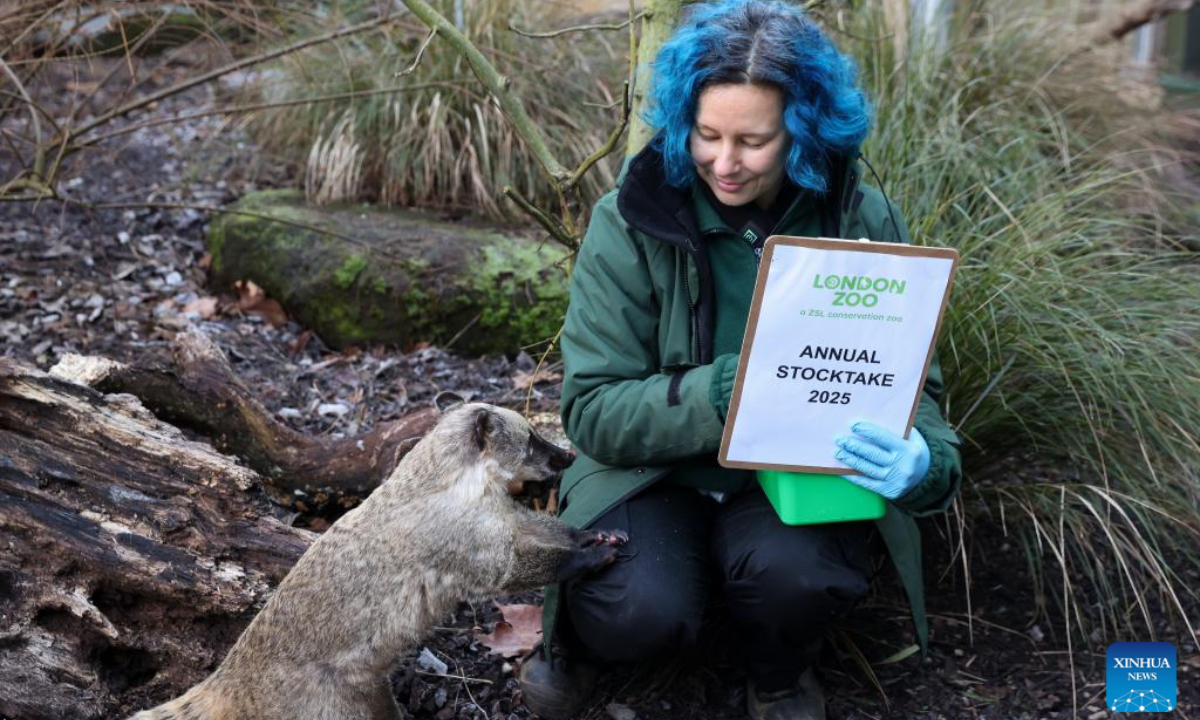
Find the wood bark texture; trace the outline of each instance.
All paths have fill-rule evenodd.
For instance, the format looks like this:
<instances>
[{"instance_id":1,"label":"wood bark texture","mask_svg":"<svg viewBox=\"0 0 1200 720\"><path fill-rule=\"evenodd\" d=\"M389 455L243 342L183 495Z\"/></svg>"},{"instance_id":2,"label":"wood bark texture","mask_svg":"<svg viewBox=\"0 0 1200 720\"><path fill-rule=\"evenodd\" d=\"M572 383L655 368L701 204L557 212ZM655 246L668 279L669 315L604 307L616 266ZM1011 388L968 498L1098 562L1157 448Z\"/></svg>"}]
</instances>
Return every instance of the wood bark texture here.
<instances>
[{"instance_id":1,"label":"wood bark texture","mask_svg":"<svg viewBox=\"0 0 1200 720\"><path fill-rule=\"evenodd\" d=\"M0 632L0 718L120 718L129 708L163 700L198 681L212 670L264 600L307 547L314 535L280 522L261 493L251 492L260 476L206 445L187 440L178 429L157 419L130 395L108 395L0 358Z\"/></svg>"},{"instance_id":2,"label":"wood bark texture","mask_svg":"<svg viewBox=\"0 0 1200 720\"><path fill-rule=\"evenodd\" d=\"M105 393L132 393L159 418L208 437L218 450L237 457L262 476L264 489L280 504L304 512L322 510L330 506L353 507L377 487L401 458L437 421L433 408L416 412L355 437L342 439L309 437L276 420L235 374L221 350L200 331L188 331L177 336L171 358L151 359L135 367L101 359L70 356L50 372L56 376L88 385Z\"/></svg>"}]
</instances>

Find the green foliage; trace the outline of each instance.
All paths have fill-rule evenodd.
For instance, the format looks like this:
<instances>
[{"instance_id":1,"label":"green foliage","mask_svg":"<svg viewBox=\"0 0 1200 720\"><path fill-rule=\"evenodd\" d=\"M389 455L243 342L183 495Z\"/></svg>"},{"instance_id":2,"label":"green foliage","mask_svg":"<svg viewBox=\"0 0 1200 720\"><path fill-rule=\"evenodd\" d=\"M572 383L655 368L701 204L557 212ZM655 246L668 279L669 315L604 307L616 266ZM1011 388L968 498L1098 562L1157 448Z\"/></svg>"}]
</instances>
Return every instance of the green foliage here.
<instances>
[{"instance_id":1,"label":"green foliage","mask_svg":"<svg viewBox=\"0 0 1200 720\"><path fill-rule=\"evenodd\" d=\"M290 101L350 92L375 93L355 98L284 107L255 115L249 127L254 137L275 156L306 169L307 196L320 201L370 199L384 204L479 212L496 219L526 219L525 215L500 195L503 185L511 185L536 204L554 211L561 200L465 62L447 42L434 36L410 74L396 77L412 66L429 31L414 18L393 26L391 33L357 36L289 56L269 73L259 92L269 101ZM570 23L566 20L548 20L534 0L496 0L465 3L465 33L512 82L561 163L571 168L602 144L619 119L621 82L627 70L627 33L586 32L545 39L524 37L507 29L510 21L517 27L542 30ZM614 156L590 171L582 186L588 204L613 185L620 158ZM340 25L356 22L363 9L352 3L341 5ZM432 4L453 22L453 2L441 0ZM301 33L326 31L333 19L324 17L319 28L299 29ZM411 86L417 89L380 93L374 91Z\"/></svg>"},{"instance_id":2,"label":"green foliage","mask_svg":"<svg viewBox=\"0 0 1200 720\"><path fill-rule=\"evenodd\" d=\"M989 3L985 15L978 3L960 3L944 53L919 48L897 66L893 39L874 7L855 14L841 45L856 57L876 103L877 125L864 153L886 177L886 189L905 214L918 241L955 246L963 254L939 349L948 382L945 411L967 442L963 452L970 478L959 512L976 521L985 513L1023 540L1040 598L1056 597L1071 629L1152 636L1157 627L1154 608L1166 608L1187 625L1196 592L1181 582L1173 563L1196 561L1192 549L1200 538L1200 449L1195 436L1200 424L1200 286L1194 230L1172 198L1160 190L1184 160L1171 141L1197 129L1196 118L1161 109L1158 88L1129 76L1123 46L1081 49L1090 32L1030 3Z\"/></svg>"}]
</instances>

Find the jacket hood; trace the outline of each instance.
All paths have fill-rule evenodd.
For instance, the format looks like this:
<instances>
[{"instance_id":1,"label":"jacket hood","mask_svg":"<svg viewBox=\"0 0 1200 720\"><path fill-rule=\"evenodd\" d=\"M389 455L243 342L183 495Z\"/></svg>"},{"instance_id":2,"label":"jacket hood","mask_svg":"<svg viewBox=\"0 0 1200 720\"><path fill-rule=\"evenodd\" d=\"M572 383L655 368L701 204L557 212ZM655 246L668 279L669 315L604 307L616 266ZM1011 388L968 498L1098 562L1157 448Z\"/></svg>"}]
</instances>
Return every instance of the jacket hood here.
<instances>
[{"instance_id":1,"label":"jacket hood","mask_svg":"<svg viewBox=\"0 0 1200 720\"><path fill-rule=\"evenodd\" d=\"M621 174L617 203L618 211L626 222L635 229L659 240L693 252L697 252L699 231L691 209L692 189L674 187L667 183L662 155L653 140L627 162ZM822 205L822 233L828 237L841 237L844 217L857 209L864 196L858 187L860 174L857 168L857 155L853 158L839 155L833 157L831 191Z\"/></svg>"}]
</instances>

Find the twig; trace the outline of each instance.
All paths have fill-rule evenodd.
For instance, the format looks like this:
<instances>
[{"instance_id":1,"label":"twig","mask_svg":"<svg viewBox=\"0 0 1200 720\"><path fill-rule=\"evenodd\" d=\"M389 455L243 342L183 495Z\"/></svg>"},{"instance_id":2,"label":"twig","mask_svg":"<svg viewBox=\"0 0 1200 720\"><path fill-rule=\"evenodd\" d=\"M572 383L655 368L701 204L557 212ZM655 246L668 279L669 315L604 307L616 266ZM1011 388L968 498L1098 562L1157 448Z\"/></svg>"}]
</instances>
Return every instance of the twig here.
<instances>
[{"instance_id":1,"label":"twig","mask_svg":"<svg viewBox=\"0 0 1200 720\"><path fill-rule=\"evenodd\" d=\"M127 65L131 81L135 78L136 73L132 64L132 55L140 50L143 45L161 29L169 17L169 11L164 11L154 24L139 36L132 47L125 45ZM121 65L115 62L109 71L90 91L80 104L88 105L95 96L116 74ZM125 35L124 24L118 16L118 24L121 30L123 42L126 40Z\"/></svg>"},{"instance_id":2,"label":"twig","mask_svg":"<svg viewBox=\"0 0 1200 720\"><path fill-rule=\"evenodd\" d=\"M0 56L0 67L7 75L27 104L31 117L36 140L35 154L33 165L33 173L40 178L43 174L45 162L45 150L42 144L42 131L37 108L18 77Z\"/></svg>"},{"instance_id":3,"label":"twig","mask_svg":"<svg viewBox=\"0 0 1200 720\"><path fill-rule=\"evenodd\" d=\"M549 343L539 359L527 390L524 412L524 416L528 418L530 411L535 382L538 373L544 364L547 357L553 350L562 333L563 329L561 326Z\"/></svg>"},{"instance_id":4,"label":"twig","mask_svg":"<svg viewBox=\"0 0 1200 720\"><path fill-rule=\"evenodd\" d=\"M516 188L506 185L503 189L503 193L512 200L524 211L532 217L547 230L556 241L574 251L578 249L580 244L578 239L574 238L566 229L562 222L551 217L524 198Z\"/></svg>"},{"instance_id":5,"label":"twig","mask_svg":"<svg viewBox=\"0 0 1200 720\"><path fill-rule=\"evenodd\" d=\"M68 131L71 138L82 136L91 130L112 120L165 98L247 67L263 63L308 47L349 35L355 34L387 24L395 20L390 16L385 16L373 20L333 31L316 37L303 40L273 51L243 59L181 82L121 106L104 114L81 127Z\"/></svg>"},{"instance_id":6,"label":"twig","mask_svg":"<svg viewBox=\"0 0 1200 720\"><path fill-rule=\"evenodd\" d=\"M12 202L39 201L45 199L51 199L56 197L54 191L42 182L21 177L17 177L0 186L0 202ZM39 194L34 195L12 196L6 194L15 188L34 190Z\"/></svg>"},{"instance_id":7,"label":"twig","mask_svg":"<svg viewBox=\"0 0 1200 720\"><path fill-rule=\"evenodd\" d=\"M627 127L630 110L630 92L629 81L626 80L623 87L621 116L618 124L603 145L582 162L564 183L565 189L571 189L575 187L589 169L615 149L620 138Z\"/></svg>"},{"instance_id":8,"label":"twig","mask_svg":"<svg viewBox=\"0 0 1200 720\"><path fill-rule=\"evenodd\" d=\"M567 33L595 30L616 30L623 29L644 16L644 12L639 12L634 16L621 23L613 25L598 24L574 26L546 32L535 32L523 30L516 27L510 22L507 28L512 32L529 38L550 38L560 36Z\"/></svg>"},{"instance_id":9,"label":"twig","mask_svg":"<svg viewBox=\"0 0 1200 720\"><path fill-rule=\"evenodd\" d=\"M471 42L466 36L424 0L401 0L423 22L431 28L436 28L437 32L463 55L476 76L499 102L502 109L515 130L525 142L531 153L551 179L560 182L568 178L568 172L552 154L541 131L526 112L519 98L511 90L511 79L501 75L487 59Z\"/></svg>"},{"instance_id":10,"label":"twig","mask_svg":"<svg viewBox=\"0 0 1200 720\"><path fill-rule=\"evenodd\" d=\"M42 27L43 21L51 16L71 0L62 0L50 8L30 24L8 44L0 54L0 58L7 56L27 35ZM5 19L12 16L6 16Z\"/></svg>"},{"instance_id":11,"label":"twig","mask_svg":"<svg viewBox=\"0 0 1200 720\"><path fill-rule=\"evenodd\" d=\"M455 342L481 319L484 311L480 311L449 340L445 343L444 348L448 349L453 346Z\"/></svg>"},{"instance_id":12,"label":"twig","mask_svg":"<svg viewBox=\"0 0 1200 720\"><path fill-rule=\"evenodd\" d=\"M411 65L403 71L396 73L394 77L402 77L411 74L418 66L426 49L437 33L437 28L435 27L430 30L428 35L418 49L417 53Z\"/></svg>"},{"instance_id":13,"label":"twig","mask_svg":"<svg viewBox=\"0 0 1200 720\"><path fill-rule=\"evenodd\" d=\"M457 675L446 673L438 673L420 670L416 670L415 673L420 675L458 680L465 683L470 682L481 684L492 685L494 681L480 678L470 678L463 675Z\"/></svg>"},{"instance_id":14,"label":"twig","mask_svg":"<svg viewBox=\"0 0 1200 720\"><path fill-rule=\"evenodd\" d=\"M212 116L254 112L262 110L359 98L392 93L425 89L433 87L455 87L454 83L441 81L362 91L352 91L308 98L224 107L154 119L126 126L110 132L79 140L75 144L75 148L85 148L109 139L150 127Z\"/></svg>"},{"instance_id":15,"label":"twig","mask_svg":"<svg viewBox=\"0 0 1200 720\"><path fill-rule=\"evenodd\" d=\"M42 105L35 101L25 104L33 106L39 112L43 119L55 133L59 132L59 127L53 115ZM25 98L21 93L17 92L1 91L0 95L10 98L15 102L25 102ZM6 113L0 110L0 116Z\"/></svg>"},{"instance_id":16,"label":"twig","mask_svg":"<svg viewBox=\"0 0 1200 720\"><path fill-rule=\"evenodd\" d=\"M13 157L22 168L18 173L18 178L27 169L22 156L14 141L14 137L8 129L0 128L0 134L11 151ZM28 142L27 138L17 138ZM0 191L1 196L4 191Z\"/></svg>"}]
</instances>

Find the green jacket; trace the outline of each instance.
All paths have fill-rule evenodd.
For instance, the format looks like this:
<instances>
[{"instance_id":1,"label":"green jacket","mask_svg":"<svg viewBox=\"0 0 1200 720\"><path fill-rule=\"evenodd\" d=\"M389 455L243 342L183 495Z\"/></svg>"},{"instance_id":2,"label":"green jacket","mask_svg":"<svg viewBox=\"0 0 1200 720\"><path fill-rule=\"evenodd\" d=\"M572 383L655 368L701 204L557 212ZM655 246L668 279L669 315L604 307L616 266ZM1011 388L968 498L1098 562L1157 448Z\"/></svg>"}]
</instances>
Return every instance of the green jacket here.
<instances>
[{"instance_id":1,"label":"green jacket","mask_svg":"<svg viewBox=\"0 0 1200 720\"><path fill-rule=\"evenodd\" d=\"M611 508L669 474L677 463L717 455L736 368L736 355L713 356L713 282L706 242L713 232L729 232L721 223L697 217L691 191L672 188L664 180L659 155L651 146L630 160L617 189L597 201L573 274L562 343L565 366L561 405L564 430L579 452L578 459L564 474L560 492L560 518L576 527L586 527ZM945 511L960 487L961 473L957 437L942 417L938 405L943 385L936 355L927 377L914 423L931 448L931 467L925 479L876 522L909 597L919 641L926 647L928 631L924 608L919 531L913 518ZM860 184L855 162L843 162L834 167L832 189L816 212L787 212L775 234L855 238L910 243L908 232L878 191ZM558 586L547 587L544 615L544 639L550 641L557 617ZM802 193L796 202L815 202L811 194Z\"/></svg>"}]
</instances>

